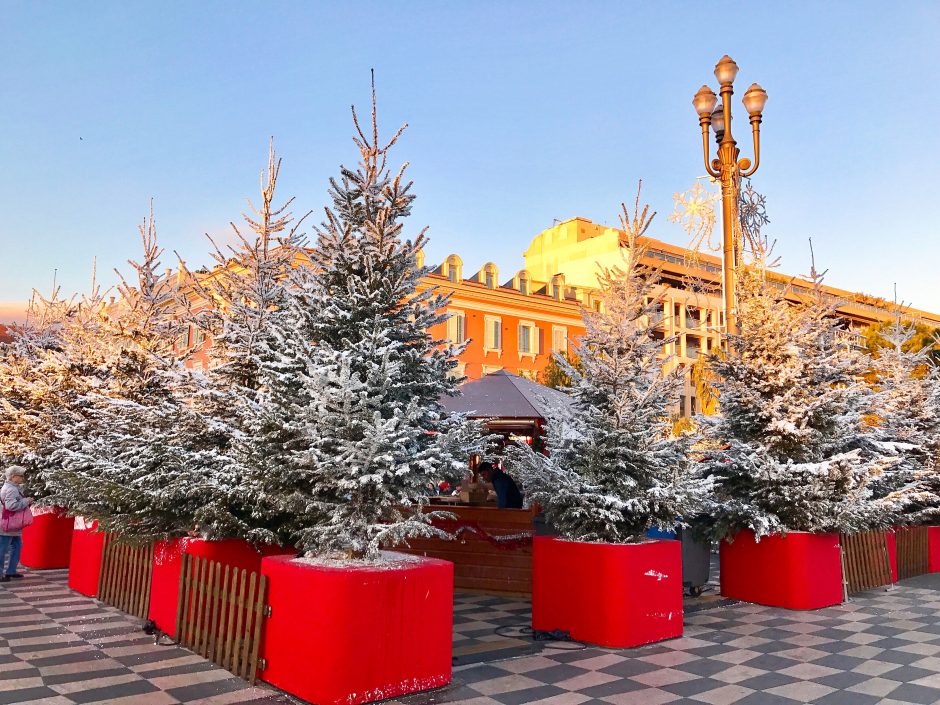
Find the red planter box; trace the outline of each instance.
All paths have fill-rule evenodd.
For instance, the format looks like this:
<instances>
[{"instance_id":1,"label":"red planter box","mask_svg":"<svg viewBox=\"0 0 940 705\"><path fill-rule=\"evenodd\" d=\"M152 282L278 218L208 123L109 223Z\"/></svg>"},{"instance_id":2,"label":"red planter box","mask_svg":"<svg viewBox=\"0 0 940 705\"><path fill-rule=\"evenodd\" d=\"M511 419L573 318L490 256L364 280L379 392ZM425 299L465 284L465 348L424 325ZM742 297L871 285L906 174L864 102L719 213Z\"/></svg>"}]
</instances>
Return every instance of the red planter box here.
<instances>
[{"instance_id":1,"label":"red planter box","mask_svg":"<svg viewBox=\"0 0 940 705\"><path fill-rule=\"evenodd\" d=\"M75 517L70 551L68 584L70 588L82 594L92 597L97 596L98 586L101 569L105 533L96 531L97 522L86 523L84 519Z\"/></svg>"},{"instance_id":2,"label":"red planter box","mask_svg":"<svg viewBox=\"0 0 940 705\"><path fill-rule=\"evenodd\" d=\"M176 623L183 552L240 569L260 572L262 557L294 552L293 548L265 547L260 551L247 541L235 539L216 541L190 538L157 542L155 546L151 586L151 597L148 616L163 632L172 637L176 637Z\"/></svg>"},{"instance_id":3,"label":"red planter box","mask_svg":"<svg viewBox=\"0 0 940 705\"><path fill-rule=\"evenodd\" d=\"M57 508L35 509L33 523L23 530L22 538L23 542L20 561L25 566L32 569L60 569L69 567L71 544L74 527L74 519L65 515L65 510Z\"/></svg>"},{"instance_id":4,"label":"red planter box","mask_svg":"<svg viewBox=\"0 0 940 705\"><path fill-rule=\"evenodd\" d=\"M897 583L899 579L897 553L897 532L905 530L904 527L898 527L895 529L886 530L886 544L891 568L892 582Z\"/></svg>"},{"instance_id":5,"label":"red planter box","mask_svg":"<svg viewBox=\"0 0 940 705\"><path fill-rule=\"evenodd\" d=\"M940 526L929 526L928 531L928 571L933 573L940 572Z\"/></svg>"},{"instance_id":6,"label":"red planter box","mask_svg":"<svg viewBox=\"0 0 940 705\"><path fill-rule=\"evenodd\" d=\"M261 652L268 663L260 678L300 698L319 705L356 705L439 687L451 682L452 654L453 563L403 554L401 563L391 565L334 567L308 564L287 556L267 557L262 562L262 573L268 577L268 602L272 615L266 620Z\"/></svg>"},{"instance_id":7,"label":"red planter box","mask_svg":"<svg viewBox=\"0 0 940 705\"><path fill-rule=\"evenodd\" d=\"M733 542L722 541L720 551L720 571L721 593L723 597L760 604L791 609L816 609L842 603L843 591L839 535L835 533L788 532L785 536L778 534L767 536L756 542L753 532L744 529L735 536Z\"/></svg>"},{"instance_id":8,"label":"red planter box","mask_svg":"<svg viewBox=\"0 0 940 705\"><path fill-rule=\"evenodd\" d=\"M680 541L658 540L635 544L611 544L568 541L546 536L535 536L533 542L532 628L537 631L567 631L573 639L609 647L631 647L681 636L683 631L683 591Z\"/></svg>"}]
</instances>

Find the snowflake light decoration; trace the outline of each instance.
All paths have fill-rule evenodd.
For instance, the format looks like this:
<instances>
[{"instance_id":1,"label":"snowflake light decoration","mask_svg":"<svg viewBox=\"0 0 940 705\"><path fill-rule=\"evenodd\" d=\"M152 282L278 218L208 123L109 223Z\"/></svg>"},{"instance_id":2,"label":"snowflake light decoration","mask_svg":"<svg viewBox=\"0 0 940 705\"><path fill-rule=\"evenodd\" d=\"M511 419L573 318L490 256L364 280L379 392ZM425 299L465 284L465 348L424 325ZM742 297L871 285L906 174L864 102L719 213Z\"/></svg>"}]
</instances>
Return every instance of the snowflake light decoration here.
<instances>
[{"instance_id":1,"label":"snowflake light decoration","mask_svg":"<svg viewBox=\"0 0 940 705\"><path fill-rule=\"evenodd\" d=\"M716 214L716 204L719 199L719 194L704 187L701 181L697 180L691 189L683 193L677 193L673 195L674 211L669 218L670 222L678 223L690 237L689 249L697 251L704 245L711 251L720 251L720 244L712 244L712 237L717 219Z\"/></svg>"},{"instance_id":2,"label":"snowflake light decoration","mask_svg":"<svg viewBox=\"0 0 940 705\"><path fill-rule=\"evenodd\" d=\"M766 213L766 197L753 189L749 178L745 187L739 191L738 208L738 218L741 231L748 245L755 251L757 247L765 246L761 233L763 226L769 224L770 221Z\"/></svg>"}]
</instances>

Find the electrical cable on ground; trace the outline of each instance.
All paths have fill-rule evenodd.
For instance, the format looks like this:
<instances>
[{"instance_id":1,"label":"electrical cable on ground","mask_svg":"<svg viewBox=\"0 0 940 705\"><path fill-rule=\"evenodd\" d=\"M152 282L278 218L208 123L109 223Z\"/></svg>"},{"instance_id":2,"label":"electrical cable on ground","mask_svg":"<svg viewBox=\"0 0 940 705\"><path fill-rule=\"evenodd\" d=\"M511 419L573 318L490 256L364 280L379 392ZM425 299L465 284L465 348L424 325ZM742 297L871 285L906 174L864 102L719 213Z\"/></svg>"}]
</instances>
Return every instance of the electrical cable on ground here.
<instances>
[{"instance_id":1,"label":"electrical cable on ground","mask_svg":"<svg viewBox=\"0 0 940 705\"><path fill-rule=\"evenodd\" d=\"M536 631L527 625L504 625L493 630L495 635L511 638L527 637L537 642L551 642L548 648L571 651L588 649L588 644L572 639L569 633L561 630L547 631ZM571 646L560 646L565 643Z\"/></svg>"}]
</instances>

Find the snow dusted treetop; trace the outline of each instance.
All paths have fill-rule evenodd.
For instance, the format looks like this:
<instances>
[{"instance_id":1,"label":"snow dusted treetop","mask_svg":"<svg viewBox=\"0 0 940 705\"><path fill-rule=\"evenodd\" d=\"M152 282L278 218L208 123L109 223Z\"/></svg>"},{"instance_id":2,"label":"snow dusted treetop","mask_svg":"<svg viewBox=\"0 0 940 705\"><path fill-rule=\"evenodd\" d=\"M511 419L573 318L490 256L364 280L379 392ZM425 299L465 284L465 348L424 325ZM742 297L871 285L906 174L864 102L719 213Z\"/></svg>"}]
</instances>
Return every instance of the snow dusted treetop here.
<instances>
[{"instance_id":1,"label":"snow dusted treetop","mask_svg":"<svg viewBox=\"0 0 940 705\"><path fill-rule=\"evenodd\" d=\"M874 399L861 378L867 367L867 357L843 340L838 317L821 292L821 275L812 272L813 297L799 304L790 304L784 291L768 279L763 252L757 251L755 265L740 269L737 287L739 333L728 337L730 351L709 357L719 401L719 415L699 418L713 447L702 467L716 478L716 494L708 521L710 534L718 540L742 528L751 528L758 536L788 530L819 531L849 531L866 528L881 520L868 502L870 480L891 464L878 454L860 453L872 431L862 422Z\"/></svg>"},{"instance_id":2,"label":"snow dusted treetop","mask_svg":"<svg viewBox=\"0 0 940 705\"><path fill-rule=\"evenodd\" d=\"M282 308L274 317L269 348L261 355L264 386L254 424L239 449L252 471L251 485L259 498L254 539L289 541L311 555L376 559L382 546L392 546L414 536L440 535L422 509L429 484L452 474L454 467L467 461L459 451L459 421L448 418L438 399L456 392L457 380L451 376L459 350L431 337L428 331L446 320L447 297L420 284L428 269L417 266L417 252L426 244L424 229L413 239L403 239L403 225L414 199L402 167L394 174L387 167L388 154L405 127L385 143L379 141L373 83L372 133L365 134L353 109L360 160L357 169L343 168L339 180L331 180L332 208L328 208L308 266L293 270Z\"/></svg>"},{"instance_id":3,"label":"snow dusted treetop","mask_svg":"<svg viewBox=\"0 0 940 705\"><path fill-rule=\"evenodd\" d=\"M619 543L642 540L650 527L673 527L678 518L694 512L709 482L690 477L687 437L670 437L671 419L679 399L682 381L678 371L664 372L666 340L657 334L663 317L657 273L641 263L646 251L640 239L653 221L647 206L639 210L639 191L633 215L623 205L621 219L629 254L622 269L604 270L599 274L602 302L601 311L584 310L585 332L579 346L580 370L569 364L564 357L556 355L556 361L572 379L573 411L552 418L547 425L548 455L543 455L526 446L514 450L512 469L521 477L529 500L542 505L548 521L567 539Z\"/></svg>"},{"instance_id":4,"label":"snow dusted treetop","mask_svg":"<svg viewBox=\"0 0 940 705\"><path fill-rule=\"evenodd\" d=\"M922 346L916 345L921 335L915 324L901 321L900 310L894 320L879 332L884 344L875 352L871 367L872 382L877 390L876 423L877 445L887 453L897 455L899 463L875 483L875 494L883 503L898 507L897 522L928 523L940 518L940 468L937 460L940 455L940 371L933 362L930 345Z\"/></svg>"},{"instance_id":5,"label":"snow dusted treetop","mask_svg":"<svg viewBox=\"0 0 940 705\"><path fill-rule=\"evenodd\" d=\"M237 243L222 248L211 239L216 267L209 276L193 276L192 283L200 306L193 318L194 323L213 339L209 354L214 374L224 382L248 390L258 389L257 354L272 314L280 306L283 292L282 284L300 254L305 239L299 229L309 212L296 221L289 209L294 200L293 196L280 206L273 204L282 160L276 155L272 139L269 149L268 163L260 178L261 196L260 206L256 207L248 199L249 213L242 216L253 236L245 235L235 223L230 223Z\"/></svg>"}]
</instances>

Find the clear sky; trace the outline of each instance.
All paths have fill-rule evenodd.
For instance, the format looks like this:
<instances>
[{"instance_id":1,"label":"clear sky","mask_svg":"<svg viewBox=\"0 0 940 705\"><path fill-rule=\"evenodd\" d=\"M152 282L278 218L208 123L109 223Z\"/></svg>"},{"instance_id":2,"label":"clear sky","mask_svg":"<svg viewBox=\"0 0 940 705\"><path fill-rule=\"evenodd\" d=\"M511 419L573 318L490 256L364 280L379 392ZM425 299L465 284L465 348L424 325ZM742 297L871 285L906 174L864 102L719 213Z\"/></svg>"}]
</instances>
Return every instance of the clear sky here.
<instances>
[{"instance_id":1,"label":"clear sky","mask_svg":"<svg viewBox=\"0 0 940 705\"><path fill-rule=\"evenodd\" d=\"M136 230L152 197L161 241L193 265L207 263L205 233L223 234L256 190L270 135L284 159L280 193L297 196L297 211L323 208L327 182L341 163L355 161L348 105L367 107L370 67L376 70L382 123L387 131L411 123L395 156L410 162L417 200L411 227L430 225L429 263L458 251L468 273L492 259L508 278L534 235L557 220L578 216L615 224L620 201L631 198L638 178L659 216L650 234L683 245L686 235L668 220L674 192L685 190L703 173L699 127L690 100L724 52L739 62L736 133L746 157L751 151L740 95L757 80L770 94L763 125L762 164L753 185L768 198L770 229L787 273L808 271L808 236L831 284L891 298L895 281L903 301L940 312L940 224L936 211L940 190L940 3L934 2L456 2L15 2L0 0L4 27L0 72L0 309L19 308L33 287L48 290L55 270L66 291L85 288L95 256L101 280L139 250Z\"/></svg>"}]
</instances>

